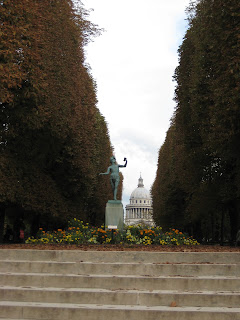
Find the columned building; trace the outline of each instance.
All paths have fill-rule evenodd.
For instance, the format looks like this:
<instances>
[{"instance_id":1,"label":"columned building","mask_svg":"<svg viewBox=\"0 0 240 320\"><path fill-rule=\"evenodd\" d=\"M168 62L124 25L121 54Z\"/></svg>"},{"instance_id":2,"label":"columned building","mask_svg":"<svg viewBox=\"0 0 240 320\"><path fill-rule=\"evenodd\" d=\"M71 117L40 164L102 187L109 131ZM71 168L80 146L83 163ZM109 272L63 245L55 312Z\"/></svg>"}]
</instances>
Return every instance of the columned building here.
<instances>
[{"instance_id":1,"label":"columned building","mask_svg":"<svg viewBox=\"0 0 240 320\"><path fill-rule=\"evenodd\" d=\"M130 197L130 205L129 203L126 207L125 225L131 225L144 224L150 226L154 226L154 224L152 216L152 200L150 194L148 190L144 188L143 180L140 174L140 178L138 180L138 186L132 193Z\"/></svg>"}]
</instances>

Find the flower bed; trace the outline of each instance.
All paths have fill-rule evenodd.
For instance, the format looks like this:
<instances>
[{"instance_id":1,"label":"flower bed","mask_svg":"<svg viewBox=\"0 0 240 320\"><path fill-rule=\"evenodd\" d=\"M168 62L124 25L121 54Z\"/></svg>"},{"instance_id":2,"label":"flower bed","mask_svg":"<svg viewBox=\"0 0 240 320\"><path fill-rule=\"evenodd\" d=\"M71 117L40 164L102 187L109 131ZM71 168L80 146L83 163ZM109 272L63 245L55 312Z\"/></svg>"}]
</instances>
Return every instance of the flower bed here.
<instances>
[{"instance_id":1,"label":"flower bed","mask_svg":"<svg viewBox=\"0 0 240 320\"><path fill-rule=\"evenodd\" d=\"M26 240L26 244L109 244L107 243L116 244L125 244L154 245L161 245L163 246L168 245L177 246L184 245L191 246L200 244L196 240L176 229L171 229L167 232L164 232L161 227L156 227L148 228L140 226L128 226L123 231L115 230L104 230L104 225L99 228L90 226L75 218L69 222L66 230L59 229L55 231L44 231L41 227L36 237L36 238L31 237Z\"/></svg>"}]
</instances>

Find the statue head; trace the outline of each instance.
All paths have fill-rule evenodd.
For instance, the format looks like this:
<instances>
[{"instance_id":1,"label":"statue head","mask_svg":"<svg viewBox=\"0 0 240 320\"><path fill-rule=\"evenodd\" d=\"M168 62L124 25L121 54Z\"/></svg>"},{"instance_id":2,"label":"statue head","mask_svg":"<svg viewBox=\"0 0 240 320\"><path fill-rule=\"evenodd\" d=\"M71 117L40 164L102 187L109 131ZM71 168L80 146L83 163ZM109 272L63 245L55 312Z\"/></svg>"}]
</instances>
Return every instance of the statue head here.
<instances>
[{"instance_id":1,"label":"statue head","mask_svg":"<svg viewBox=\"0 0 240 320\"><path fill-rule=\"evenodd\" d=\"M111 164L116 163L116 159L115 156L112 156L110 159L110 162L113 163Z\"/></svg>"}]
</instances>

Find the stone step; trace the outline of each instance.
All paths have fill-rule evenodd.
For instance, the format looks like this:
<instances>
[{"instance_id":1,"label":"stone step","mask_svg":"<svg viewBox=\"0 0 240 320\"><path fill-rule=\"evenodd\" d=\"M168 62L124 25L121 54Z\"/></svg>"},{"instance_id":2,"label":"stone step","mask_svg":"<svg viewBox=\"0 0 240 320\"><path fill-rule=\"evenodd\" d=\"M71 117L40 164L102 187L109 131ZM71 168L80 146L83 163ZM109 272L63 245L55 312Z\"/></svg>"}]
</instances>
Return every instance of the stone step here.
<instances>
[{"instance_id":1,"label":"stone step","mask_svg":"<svg viewBox=\"0 0 240 320\"><path fill-rule=\"evenodd\" d=\"M41 250L23 249L19 250L15 249L7 250L9 249L0 249L0 260L17 260L40 261L62 261L71 262L75 261L92 262L108 262L112 263L119 262L135 263L139 262L160 263L212 263L216 264L221 263L223 264L240 263L240 252L158 252L136 251L92 251L70 250Z\"/></svg>"},{"instance_id":2,"label":"stone step","mask_svg":"<svg viewBox=\"0 0 240 320\"><path fill-rule=\"evenodd\" d=\"M167 275L192 276L205 275L222 276L226 275L231 276L240 276L240 269L238 264L188 264L184 263L180 264L168 263L169 264L155 263L100 263L82 262L77 265L78 274L94 274L125 275L160 276Z\"/></svg>"},{"instance_id":3,"label":"stone step","mask_svg":"<svg viewBox=\"0 0 240 320\"><path fill-rule=\"evenodd\" d=\"M195 320L240 320L240 253L236 253L152 252L114 252L62 250L27 250L0 250L0 320L8 319L37 320L88 319L86 320L105 319L117 320L127 318L132 320L153 319L170 320L174 319Z\"/></svg>"},{"instance_id":4,"label":"stone step","mask_svg":"<svg viewBox=\"0 0 240 320\"><path fill-rule=\"evenodd\" d=\"M165 320L181 319L188 320L240 320L240 308L210 307L177 307L155 306L131 306L121 305L81 304L46 303L32 302L12 302L0 301L0 317L10 319L35 319L58 320L66 319L77 320L82 319L93 320L106 319L117 320L121 319L142 320L154 320L158 319Z\"/></svg>"},{"instance_id":5,"label":"stone step","mask_svg":"<svg viewBox=\"0 0 240 320\"><path fill-rule=\"evenodd\" d=\"M125 275L139 275L152 276L175 275L183 276L185 275L192 276L205 275L222 276L226 275L231 276L236 276L240 277L240 269L238 264L188 264L184 263L180 264L167 263L169 264L155 263L111 263L79 262L71 262L31 261L20 261L7 260L3 261L0 261L0 272L41 273L75 274L92 274Z\"/></svg>"},{"instance_id":6,"label":"stone step","mask_svg":"<svg viewBox=\"0 0 240 320\"><path fill-rule=\"evenodd\" d=\"M223 291L239 291L240 285L240 277L216 276L200 276L196 277L180 276L159 276L159 277L124 275L115 276L107 275L84 275L62 274L22 273L0 273L0 284L5 285L22 287L23 286L48 287L77 288L97 288L108 289L153 290L159 290L160 287L163 290L180 290L187 291L191 290L194 291L198 290Z\"/></svg>"},{"instance_id":7,"label":"stone step","mask_svg":"<svg viewBox=\"0 0 240 320\"><path fill-rule=\"evenodd\" d=\"M20 260L16 261L12 260L6 261L8 260L2 261L0 259L0 272L10 272L31 273L47 273L68 274L77 274L78 272L79 267L80 263L76 262L60 262L54 261L56 262L48 261L22 261Z\"/></svg>"},{"instance_id":8,"label":"stone step","mask_svg":"<svg viewBox=\"0 0 240 320\"><path fill-rule=\"evenodd\" d=\"M173 301L178 306L216 307L222 307L227 306L230 308L239 308L240 292L233 292L195 291L184 292L175 290L115 290L83 288L68 288L70 289L62 288L12 287L6 286L4 287L0 287L0 301L36 302L47 303L71 303L73 304L81 302L81 304L88 304L91 300L91 304L124 305L161 306L170 306Z\"/></svg>"}]
</instances>

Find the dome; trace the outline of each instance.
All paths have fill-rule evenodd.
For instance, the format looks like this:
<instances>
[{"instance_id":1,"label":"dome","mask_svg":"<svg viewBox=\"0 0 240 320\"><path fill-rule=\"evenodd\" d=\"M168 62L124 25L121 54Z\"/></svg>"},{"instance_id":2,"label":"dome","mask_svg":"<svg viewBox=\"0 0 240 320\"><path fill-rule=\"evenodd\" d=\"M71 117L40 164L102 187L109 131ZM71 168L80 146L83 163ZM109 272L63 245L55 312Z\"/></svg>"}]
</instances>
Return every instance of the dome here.
<instances>
[{"instance_id":1,"label":"dome","mask_svg":"<svg viewBox=\"0 0 240 320\"><path fill-rule=\"evenodd\" d=\"M148 191L148 190L143 187L144 188L136 188L132 193L130 199L150 199L150 195Z\"/></svg>"},{"instance_id":2,"label":"dome","mask_svg":"<svg viewBox=\"0 0 240 320\"><path fill-rule=\"evenodd\" d=\"M150 200L151 198L150 194L148 190L144 188L142 176L141 178L141 175L138 181L138 187L131 193L130 200L135 199L145 199Z\"/></svg>"}]
</instances>

